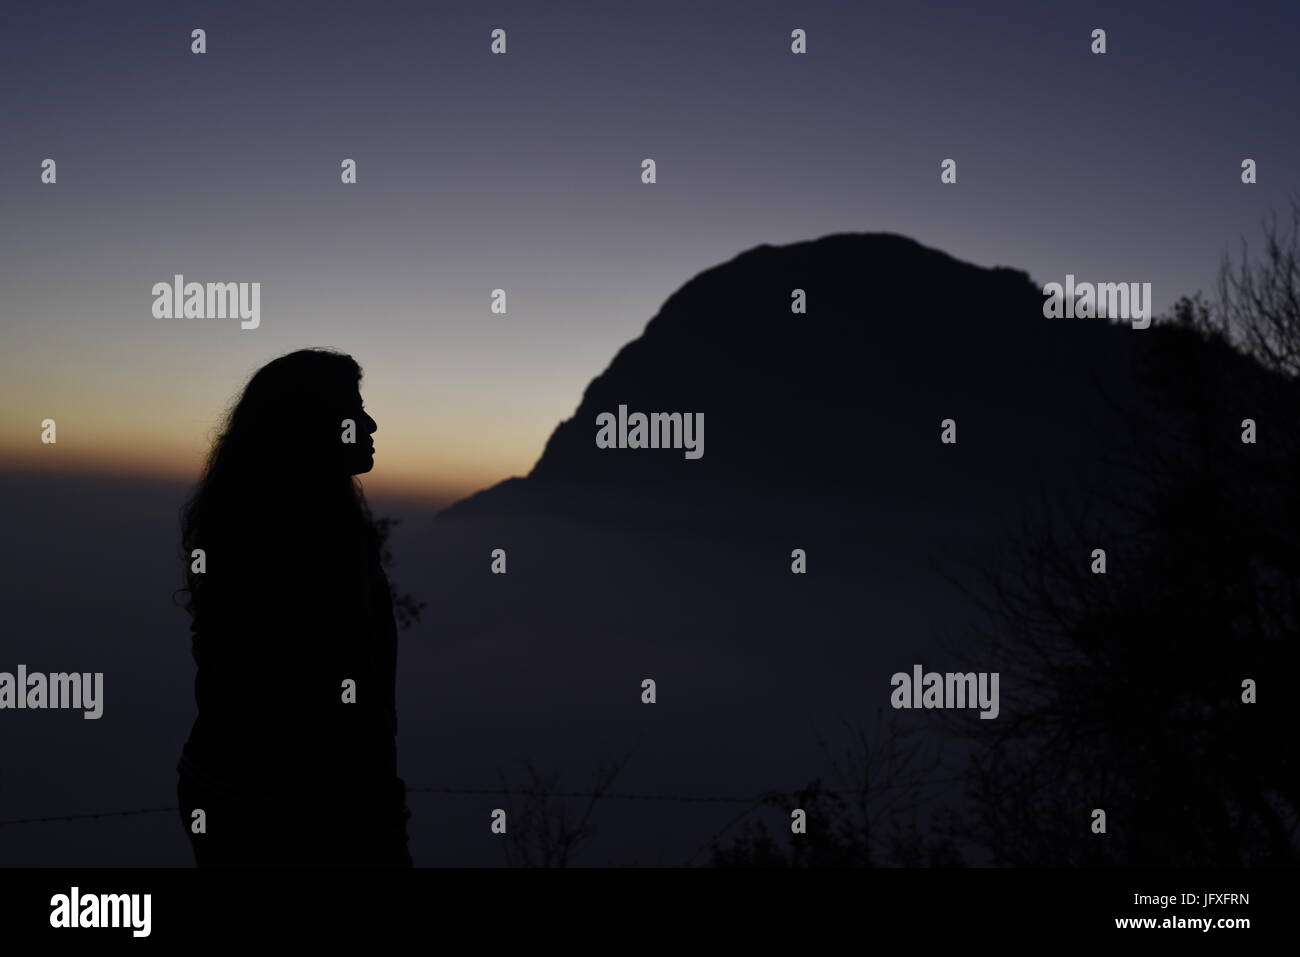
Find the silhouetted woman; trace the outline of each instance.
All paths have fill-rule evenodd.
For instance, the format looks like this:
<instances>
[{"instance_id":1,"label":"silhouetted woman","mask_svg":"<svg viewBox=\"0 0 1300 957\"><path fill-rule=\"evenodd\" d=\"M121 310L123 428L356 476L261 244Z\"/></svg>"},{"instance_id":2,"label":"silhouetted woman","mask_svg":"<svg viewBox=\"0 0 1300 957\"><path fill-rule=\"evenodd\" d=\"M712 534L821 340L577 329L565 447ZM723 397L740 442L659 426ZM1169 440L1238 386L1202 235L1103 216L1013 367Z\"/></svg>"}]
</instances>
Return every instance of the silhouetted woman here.
<instances>
[{"instance_id":1,"label":"silhouetted woman","mask_svg":"<svg viewBox=\"0 0 1300 957\"><path fill-rule=\"evenodd\" d=\"M275 359L252 376L210 452L207 468L182 516L198 714L178 764L181 816L200 866L411 866L406 831L405 784L396 774L395 668L396 632L390 588L382 569L376 530L355 475L372 469L376 423L363 411L359 365L347 354L306 349ZM353 442L346 441L348 419L355 423Z\"/></svg>"}]
</instances>

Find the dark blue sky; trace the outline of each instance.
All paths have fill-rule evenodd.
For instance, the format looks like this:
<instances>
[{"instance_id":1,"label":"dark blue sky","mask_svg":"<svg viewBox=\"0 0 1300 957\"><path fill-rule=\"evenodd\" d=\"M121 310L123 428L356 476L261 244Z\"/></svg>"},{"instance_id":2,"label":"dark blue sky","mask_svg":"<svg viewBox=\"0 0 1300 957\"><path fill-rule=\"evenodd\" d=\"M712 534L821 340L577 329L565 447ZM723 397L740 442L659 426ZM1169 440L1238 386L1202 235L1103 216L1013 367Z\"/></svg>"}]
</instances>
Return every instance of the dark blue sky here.
<instances>
[{"instance_id":1,"label":"dark blue sky","mask_svg":"<svg viewBox=\"0 0 1300 957\"><path fill-rule=\"evenodd\" d=\"M72 467L98 463L191 475L217 416L250 372L276 354L309 344L352 351L366 369L366 400L381 425L376 485L456 496L531 468L555 423L573 413L584 386L687 278L758 243L784 244L839 231L897 231L977 264L1023 267L1037 280L1151 281L1157 312L1182 294L1211 287L1221 255L1295 191L1300 150L1295 63L1300 17L1294 3L896 5L801 3L22 4L0 11L0 279L5 347L0 353L0 455L17 461L56 453ZM261 328L154 319L149 289L179 272L195 280L262 282ZM48 415L61 423L58 450L39 446L37 423ZM1259 162L1258 185L1239 183L1241 158ZM360 164L355 187L338 182L343 157ZM508 30L508 54L489 54L489 32ZM489 313L490 291L507 289L508 315ZM1092 28L1107 29L1109 53L1089 53ZM38 182L43 158L57 159L58 185ZM789 32L807 30L809 54L791 55ZM958 184L940 184L939 162L957 159ZM190 54L192 28L208 31L208 54ZM657 160L658 183L639 182L642 158ZM907 321L872 314L863 288L864 321Z\"/></svg>"}]
</instances>

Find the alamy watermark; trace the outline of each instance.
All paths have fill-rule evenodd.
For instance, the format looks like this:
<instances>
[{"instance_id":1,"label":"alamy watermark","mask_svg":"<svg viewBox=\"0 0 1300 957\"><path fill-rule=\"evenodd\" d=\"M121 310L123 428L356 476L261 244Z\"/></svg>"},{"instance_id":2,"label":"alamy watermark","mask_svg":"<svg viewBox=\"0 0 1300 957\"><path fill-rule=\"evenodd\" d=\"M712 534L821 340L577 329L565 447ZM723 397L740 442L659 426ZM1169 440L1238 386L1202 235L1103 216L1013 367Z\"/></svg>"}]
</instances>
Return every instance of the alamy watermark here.
<instances>
[{"instance_id":1,"label":"alamy watermark","mask_svg":"<svg viewBox=\"0 0 1300 957\"><path fill-rule=\"evenodd\" d=\"M925 708L981 708L980 719L995 719L999 713L999 672L923 673L921 664L915 664L911 674L900 672L893 675L890 681L895 690L891 693L891 706L896 709Z\"/></svg>"},{"instance_id":2,"label":"alamy watermark","mask_svg":"<svg viewBox=\"0 0 1300 957\"><path fill-rule=\"evenodd\" d=\"M19 663L16 674L0 671L0 709L83 709L83 719L99 719L103 712L103 697L102 693L103 673L29 673L25 665Z\"/></svg>"},{"instance_id":3,"label":"alamy watermark","mask_svg":"<svg viewBox=\"0 0 1300 957\"><path fill-rule=\"evenodd\" d=\"M1133 329L1147 329L1151 323L1151 283L1076 283L1074 274L1067 274L1065 284L1052 282L1044 285L1042 294L1046 297L1043 307L1043 315L1048 318L1106 318L1130 320Z\"/></svg>"},{"instance_id":4,"label":"alamy watermark","mask_svg":"<svg viewBox=\"0 0 1300 957\"><path fill-rule=\"evenodd\" d=\"M595 419L597 425L596 444L598 448L662 448L685 449L685 459L700 459L704 453L704 413L653 412L649 414L638 412L628 414L626 404L619 404L617 418L613 412L600 412Z\"/></svg>"},{"instance_id":5,"label":"alamy watermark","mask_svg":"<svg viewBox=\"0 0 1300 957\"><path fill-rule=\"evenodd\" d=\"M130 928L134 937L148 937L151 932L151 893L117 894L82 894L77 886L71 886L69 894L56 894L51 897L50 925L54 928Z\"/></svg>"},{"instance_id":6,"label":"alamy watermark","mask_svg":"<svg viewBox=\"0 0 1300 957\"><path fill-rule=\"evenodd\" d=\"M155 318L212 318L216 319L239 318L241 329L256 329L260 324L260 282L186 282L182 274L175 274L172 282L159 282L154 284L151 291L155 298L151 311Z\"/></svg>"}]
</instances>

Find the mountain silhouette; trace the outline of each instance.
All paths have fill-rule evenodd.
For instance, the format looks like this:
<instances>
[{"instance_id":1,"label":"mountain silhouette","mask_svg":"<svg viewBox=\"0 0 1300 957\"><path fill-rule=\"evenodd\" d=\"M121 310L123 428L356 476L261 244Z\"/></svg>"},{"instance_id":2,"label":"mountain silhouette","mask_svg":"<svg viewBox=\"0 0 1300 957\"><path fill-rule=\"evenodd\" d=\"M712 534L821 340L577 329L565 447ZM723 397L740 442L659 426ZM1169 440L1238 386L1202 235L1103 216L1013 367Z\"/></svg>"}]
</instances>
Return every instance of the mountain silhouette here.
<instances>
[{"instance_id":1,"label":"mountain silhouette","mask_svg":"<svg viewBox=\"0 0 1300 957\"><path fill-rule=\"evenodd\" d=\"M1161 337L1161 330L1138 331L1100 319L1049 320L1042 316L1043 295L1023 271L976 267L897 235L841 234L783 247L760 246L697 276L670 297L639 338L627 344L588 386L574 415L558 425L527 479L510 479L444 510L441 521L523 508L660 525L666 521L690 528L726 524L737 534L816 533L807 523L829 508L837 516L881 506L921 507L934 496L944 508L1015 502L1039 478L1050 478L1071 460L1092 467L1090 440L1113 424L1113 405L1135 400L1135 363L1142 340ZM676 450L597 448L597 414L617 411L621 403L630 411L702 412L706 422L704 456L692 461ZM940 422L956 419L958 444L940 444ZM807 291L807 315L791 314L794 289ZM762 504L761 522L750 512Z\"/></svg>"},{"instance_id":2,"label":"mountain silhouette","mask_svg":"<svg viewBox=\"0 0 1300 957\"><path fill-rule=\"evenodd\" d=\"M1076 782L1036 827L1041 839L1012 853L972 825L956 836L978 845L965 859L1020 864L1223 862L1238 838L1223 827L1190 848L1151 821L1180 821L1134 796L1185 789L1196 762L1149 781L1150 757L1126 753L1148 729L1188 710L1180 688L1212 696L1262 742L1276 741L1280 710L1234 711L1239 679L1290 661L1268 634L1250 634L1227 646L1208 623L1222 619L1205 563L1180 567L1189 540L1246 541L1270 506L1231 501L1233 484L1293 474L1293 463L1240 442L1242 419L1251 412L1276 423L1295 398L1276 378L1225 344L1172 322L1138 330L1116 319L1046 319L1041 288L1018 269L977 267L894 234L840 234L781 247L758 246L689 280L588 385L574 414L556 427L532 471L470 496L439 514L426 541L436 641L412 650L411 670L448 673L468 689L457 705L485 729L484 758L526 748L535 758L645 744L629 770L646 789L742 794L792 786L821 773L809 730L837 716L959 770L938 800L966 821L1033 817L1036 798L998 795L999 775L971 757L982 746L1031 764L1060 751L1023 732L1027 708L1045 728L1063 713L1119 729L1084 765L1130 768L1125 787L1098 797ZM1010 630L984 645L973 638L982 613L1012 610L988 578L1032 580L1055 563L1080 573L1069 585L1084 596L1054 659L1044 665ZM1009 675L1000 719L890 709L891 674L925 669L995 671ZM598 447L598 416L630 412L704 413L704 455L692 460L679 449ZM893 862L953 859L935 817L896 823L913 836L890 844ZM1096 659L1068 688L1051 684L1106 629L1131 635L1120 676ZM1177 641L1190 660L1215 663L1194 680L1170 669L1168 636L1147 642L1154 607L1184 623ZM1089 845L1086 813L1104 798L1116 823L1147 821L1146 834ZM1204 467L1165 467L1179 461L1219 462L1214 506L1199 507ZM1132 699L1074 701L1075 688L1133 686ZM821 860L881 861L890 855L877 847L828 851ZM1088 571L1095 546L1112 546L1114 567L1103 578ZM1264 742L1253 758L1285 779L1294 774ZM655 822L685 832L699 823L664 806ZM1047 619L1067 597L1039 590L1038 618ZM1143 505L1155 494L1185 505L1160 518ZM805 290L807 314L791 312L793 290ZM791 573L795 549L806 554L807 574ZM942 421L955 421L956 443L941 442ZM653 706L640 698L647 677L658 685ZM788 808L771 818L775 832L788 832ZM1203 794L1207 808L1245 799ZM980 743L1008 728L1021 738ZM493 555L502 554L507 574L492 574ZM719 859L755 861L743 848Z\"/></svg>"}]
</instances>

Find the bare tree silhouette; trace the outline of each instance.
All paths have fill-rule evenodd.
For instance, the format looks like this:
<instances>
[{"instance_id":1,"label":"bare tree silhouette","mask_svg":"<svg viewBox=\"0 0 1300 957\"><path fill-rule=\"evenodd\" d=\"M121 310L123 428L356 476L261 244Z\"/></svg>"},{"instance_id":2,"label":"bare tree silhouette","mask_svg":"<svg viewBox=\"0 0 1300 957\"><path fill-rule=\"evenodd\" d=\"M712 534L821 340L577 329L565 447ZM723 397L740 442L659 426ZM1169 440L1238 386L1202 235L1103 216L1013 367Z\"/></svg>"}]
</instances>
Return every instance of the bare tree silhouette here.
<instances>
[{"instance_id":1,"label":"bare tree silhouette","mask_svg":"<svg viewBox=\"0 0 1300 957\"><path fill-rule=\"evenodd\" d=\"M397 587L390 573L389 577L392 584L394 611L397 624L401 630L406 630L419 622L423 609L427 606L427 602L420 600L411 593L401 592ZM393 530L400 523L400 519L388 516L376 516L373 521L378 537L381 561L386 571L392 568L394 558L388 543Z\"/></svg>"},{"instance_id":2,"label":"bare tree silhouette","mask_svg":"<svg viewBox=\"0 0 1300 957\"><path fill-rule=\"evenodd\" d=\"M1246 240L1242 239L1240 263L1226 256L1219 275L1217 312L1211 316L1211 322L1267 367L1291 377L1300 376L1300 196L1294 196L1290 204L1290 229L1279 229L1275 213L1264 226L1263 256L1257 261L1250 260Z\"/></svg>"},{"instance_id":3,"label":"bare tree silhouette","mask_svg":"<svg viewBox=\"0 0 1300 957\"><path fill-rule=\"evenodd\" d=\"M711 865L717 867L783 867L958 866L964 862L956 845L946 836L934 837L927 815L935 810L936 799L950 779L943 771L941 754L933 739L926 739L923 728L905 725L893 713L877 718L874 742L863 727L840 718L841 730L848 742L838 754L822 733L813 731L826 763L829 783L818 777L796 791L766 794L760 804L776 811L784 841L777 841L763 820L743 820L740 834L724 847L716 835L711 844ZM806 833L796 835L790 827L791 813L797 808L806 812Z\"/></svg>"},{"instance_id":4,"label":"bare tree silhouette","mask_svg":"<svg viewBox=\"0 0 1300 957\"><path fill-rule=\"evenodd\" d=\"M1264 262L1226 269L1224 300L1216 314L1199 296L1181 300L1147 351L1144 368L1149 402L1131 413L1126 441L1112 459L1123 466L1070 491L1055 488L1011 541L1008 554L962 584L985 621L953 651L969 660L996 661L1002 671L1002 714L998 720L953 727L977 746L967 774L969 798L953 832L988 849L995 863L1015 865L1250 866L1300 863L1300 760L1292 743L1299 728L1286 679L1300 664L1300 485L1300 422L1297 418L1300 311L1296 307L1296 250L1269 234ZM1107 811L1107 833L1092 833L1091 812ZM1106 549L1107 573L1094 573L1092 549ZM1241 441L1246 418L1262 432L1254 444ZM1258 703L1244 702L1246 680L1257 682Z\"/></svg>"},{"instance_id":5,"label":"bare tree silhouette","mask_svg":"<svg viewBox=\"0 0 1300 957\"><path fill-rule=\"evenodd\" d=\"M623 773L631 752L618 758L598 760L588 791L584 792L580 808L574 812L570 797L559 796L561 776L559 772L543 775L530 759L525 762L525 785L513 788L501 774L502 790L513 792L507 799L507 826L504 850L508 865L512 867L569 867L581 849L588 844L596 832L594 817L597 804ZM518 795L523 801L516 807L513 795Z\"/></svg>"}]
</instances>

